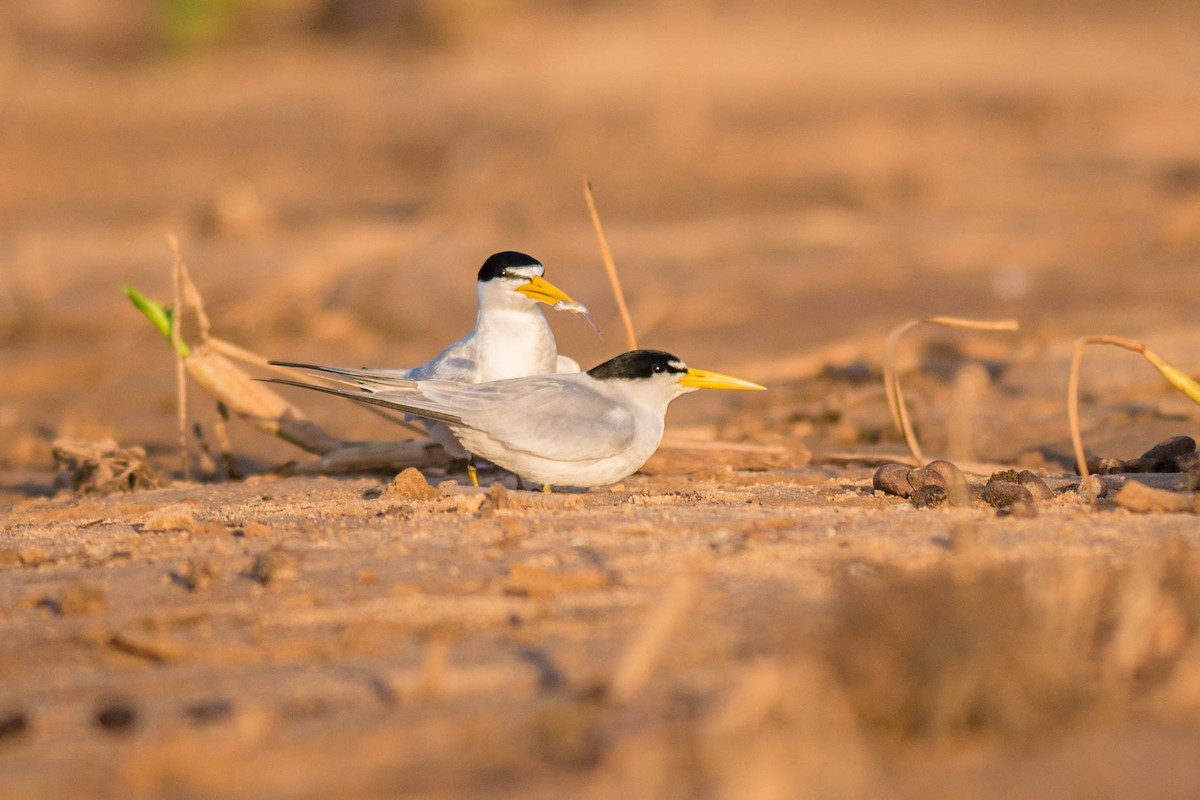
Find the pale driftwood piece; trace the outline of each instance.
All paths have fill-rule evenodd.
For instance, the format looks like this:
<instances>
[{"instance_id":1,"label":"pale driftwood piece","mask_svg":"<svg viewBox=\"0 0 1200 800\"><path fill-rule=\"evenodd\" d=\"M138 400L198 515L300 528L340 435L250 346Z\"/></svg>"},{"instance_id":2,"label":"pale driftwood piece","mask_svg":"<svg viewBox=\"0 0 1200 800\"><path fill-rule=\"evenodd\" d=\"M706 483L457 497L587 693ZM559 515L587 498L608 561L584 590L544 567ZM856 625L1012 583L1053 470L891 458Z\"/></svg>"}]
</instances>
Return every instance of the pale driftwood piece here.
<instances>
[{"instance_id":1,"label":"pale driftwood piece","mask_svg":"<svg viewBox=\"0 0 1200 800\"><path fill-rule=\"evenodd\" d=\"M336 474L373 470L398 472L411 466L418 469L431 468L445 468L451 463L440 445L426 440L409 440L390 443L349 443L339 442L339 446L322 454L321 458L311 461L288 464L280 470L285 474L294 475Z\"/></svg>"},{"instance_id":2,"label":"pale driftwood piece","mask_svg":"<svg viewBox=\"0 0 1200 800\"><path fill-rule=\"evenodd\" d=\"M205 338L205 343L214 350L234 360L272 371L302 381L309 381L313 376L303 371L272 364L261 355L221 338L210 336ZM381 417L403 428L419 435L425 430L417 424L404 419L403 415L372 405L361 405L362 409Z\"/></svg>"},{"instance_id":3,"label":"pale driftwood piece","mask_svg":"<svg viewBox=\"0 0 1200 800\"><path fill-rule=\"evenodd\" d=\"M306 418L301 411L263 383L255 380L204 342L193 349L184 360L189 375L214 396L226 404L231 411L260 431L279 437L309 452L325 455L345 446L344 442L328 433Z\"/></svg>"},{"instance_id":4,"label":"pale driftwood piece","mask_svg":"<svg viewBox=\"0 0 1200 800\"><path fill-rule=\"evenodd\" d=\"M641 468L642 473L651 475L664 474L684 474L707 471L722 467L744 470L758 469L762 470L804 466L810 460L811 454L776 445L765 445L667 437L655 453Z\"/></svg>"}]
</instances>

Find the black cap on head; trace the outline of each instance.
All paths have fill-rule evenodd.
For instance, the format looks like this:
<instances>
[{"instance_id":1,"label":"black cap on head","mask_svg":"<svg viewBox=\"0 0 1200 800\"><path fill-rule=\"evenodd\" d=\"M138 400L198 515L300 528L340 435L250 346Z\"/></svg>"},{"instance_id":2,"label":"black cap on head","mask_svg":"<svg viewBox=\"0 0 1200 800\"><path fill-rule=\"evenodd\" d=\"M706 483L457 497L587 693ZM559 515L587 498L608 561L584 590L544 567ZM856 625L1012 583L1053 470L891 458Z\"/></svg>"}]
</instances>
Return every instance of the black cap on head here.
<instances>
[{"instance_id":1,"label":"black cap on head","mask_svg":"<svg viewBox=\"0 0 1200 800\"><path fill-rule=\"evenodd\" d=\"M478 281L482 282L503 276L505 271L509 269L537 266L541 266L540 262L526 254L513 251L504 251L492 255L483 264L478 274Z\"/></svg>"},{"instance_id":2,"label":"black cap on head","mask_svg":"<svg viewBox=\"0 0 1200 800\"><path fill-rule=\"evenodd\" d=\"M681 359L666 352L654 350L636 350L621 354L589 370L588 374L597 380L616 379L630 379L649 378L657 374L683 374L689 371Z\"/></svg>"}]
</instances>

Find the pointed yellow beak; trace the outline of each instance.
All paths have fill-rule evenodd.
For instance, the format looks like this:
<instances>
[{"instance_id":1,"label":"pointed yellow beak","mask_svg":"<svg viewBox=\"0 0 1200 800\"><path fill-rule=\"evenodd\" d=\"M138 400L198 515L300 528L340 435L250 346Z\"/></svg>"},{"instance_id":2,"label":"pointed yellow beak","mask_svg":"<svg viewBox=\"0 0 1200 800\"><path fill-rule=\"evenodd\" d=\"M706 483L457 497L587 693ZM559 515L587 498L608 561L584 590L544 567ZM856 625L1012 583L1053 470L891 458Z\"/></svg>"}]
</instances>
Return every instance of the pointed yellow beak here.
<instances>
[{"instance_id":1,"label":"pointed yellow beak","mask_svg":"<svg viewBox=\"0 0 1200 800\"><path fill-rule=\"evenodd\" d=\"M686 388L693 389L707 388L712 389L743 390L766 390L764 386L748 381L720 373L698 369L690 368L679 383Z\"/></svg>"},{"instance_id":2,"label":"pointed yellow beak","mask_svg":"<svg viewBox=\"0 0 1200 800\"><path fill-rule=\"evenodd\" d=\"M533 300L551 305L561 302L565 302L573 306L577 306L574 300L560 289L541 277L533 276L529 282L513 290L521 293Z\"/></svg>"}]
</instances>

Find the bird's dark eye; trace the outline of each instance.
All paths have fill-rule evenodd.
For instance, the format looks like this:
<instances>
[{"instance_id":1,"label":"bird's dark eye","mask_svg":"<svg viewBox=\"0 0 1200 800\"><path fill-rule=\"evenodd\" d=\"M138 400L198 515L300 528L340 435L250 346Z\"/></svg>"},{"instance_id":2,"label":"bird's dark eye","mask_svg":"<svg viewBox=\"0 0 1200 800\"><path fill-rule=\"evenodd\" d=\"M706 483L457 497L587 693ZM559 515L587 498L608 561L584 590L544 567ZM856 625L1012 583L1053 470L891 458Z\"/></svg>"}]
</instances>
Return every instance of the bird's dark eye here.
<instances>
[{"instance_id":1,"label":"bird's dark eye","mask_svg":"<svg viewBox=\"0 0 1200 800\"><path fill-rule=\"evenodd\" d=\"M666 371L666 365L661 363L657 363L653 365L652 370L655 373L660 374Z\"/></svg>"}]
</instances>

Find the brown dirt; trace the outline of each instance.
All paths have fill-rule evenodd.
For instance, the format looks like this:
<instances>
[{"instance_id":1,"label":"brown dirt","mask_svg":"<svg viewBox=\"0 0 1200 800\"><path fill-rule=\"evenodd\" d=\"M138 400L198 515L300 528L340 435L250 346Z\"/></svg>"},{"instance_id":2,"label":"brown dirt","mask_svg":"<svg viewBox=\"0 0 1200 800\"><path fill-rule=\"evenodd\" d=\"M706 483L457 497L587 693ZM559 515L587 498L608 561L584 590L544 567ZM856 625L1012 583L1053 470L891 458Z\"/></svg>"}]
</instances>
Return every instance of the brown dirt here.
<instances>
[{"instance_id":1,"label":"brown dirt","mask_svg":"<svg viewBox=\"0 0 1200 800\"><path fill-rule=\"evenodd\" d=\"M523 13L505 4L421 4L358 28L327 10L355 3L251 4L223 39L161 33L151 13L92 18L76 4L18 0L0 13L0 584L0 796L971 797L1193 797L1200 793L1200 531L1194 514L1143 514L1086 506L1069 474L1065 369L1074 337L1100 332L1139 337L1190 375L1200 372L1195 310L1200 302L1200 17L1193 3L889 3L732 5L539 3ZM589 493L474 492L447 484L432 498L388 475L278 478L271 470L304 454L234 421L229 430L245 481L180 481L170 351L118 291L124 282L165 300L172 294L165 233L176 233L220 335L273 358L396 366L418 362L471 326L470 278L489 252L514 247L538 255L557 284L593 307L606 340L574 317L552 316L562 349L589 366L624 348L580 190L589 175L643 343L771 386L758 396L688 395L672 407L672 433L812 451L792 467L641 475ZM926 451L968 465L1001 463L1043 472L1056 493L1030 516L974 505L923 509L871 490L871 460L905 452L889 421L879 374L883 337L896 323L933 314L1020 319L1019 335L917 330L903 348L901 370ZM1173 434L1196 434L1197 410L1131 353L1096 348L1084 359L1084 434L1091 452L1127 460ZM61 438L142 449L163 487L107 496L56 489L50 443ZM395 438L393 425L330 399L302 397L305 410L343 438ZM212 441L211 400L195 390L190 410ZM1180 474L1140 478L1178 490Z\"/></svg>"}]
</instances>

